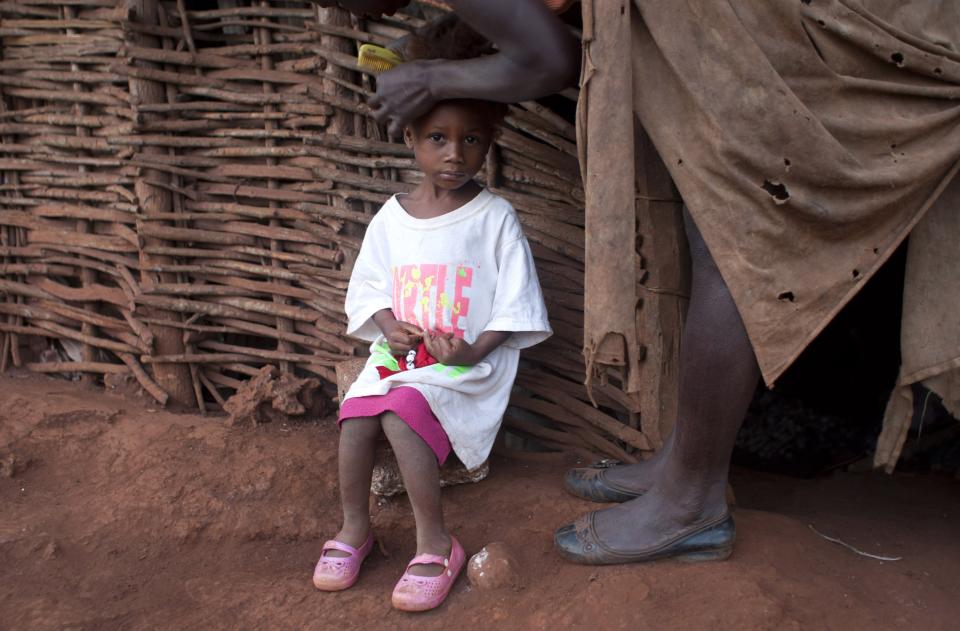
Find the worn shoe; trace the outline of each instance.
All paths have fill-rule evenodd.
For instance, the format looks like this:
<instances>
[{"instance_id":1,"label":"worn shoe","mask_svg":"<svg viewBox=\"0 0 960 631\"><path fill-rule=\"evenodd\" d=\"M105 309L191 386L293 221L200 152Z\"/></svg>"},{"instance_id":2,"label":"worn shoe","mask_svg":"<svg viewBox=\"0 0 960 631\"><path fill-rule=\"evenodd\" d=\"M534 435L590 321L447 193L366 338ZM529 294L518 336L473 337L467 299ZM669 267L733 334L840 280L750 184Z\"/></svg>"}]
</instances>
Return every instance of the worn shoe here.
<instances>
[{"instance_id":1,"label":"worn shoe","mask_svg":"<svg viewBox=\"0 0 960 631\"><path fill-rule=\"evenodd\" d=\"M413 612L431 610L441 605L451 590L466 561L465 551L455 537L451 536L451 550L448 557L430 554L418 555L410 561L404 574L396 585L392 595L393 607L400 610ZM409 573L410 568L416 565L429 565L432 564L441 565L446 569L438 576L417 576Z\"/></svg>"},{"instance_id":2,"label":"worn shoe","mask_svg":"<svg viewBox=\"0 0 960 631\"><path fill-rule=\"evenodd\" d=\"M555 546L559 554L567 560L577 563L591 565L619 564L652 561L669 558L689 562L694 562L726 559L731 555L735 537L735 525L731 516L726 515L694 529L679 534L672 539L656 547L643 550L615 550L598 539L594 524L596 511L584 515L572 524L562 527L555 532Z\"/></svg>"},{"instance_id":3,"label":"worn shoe","mask_svg":"<svg viewBox=\"0 0 960 631\"><path fill-rule=\"evenodd\" d=\"M588 467L569 469L564 478L564 485L567 491L577 497L591 501L605 503L613 502L620 503L634 499L642 495L646 491L629 489L607 479L605 475L610 466L601 464Z\"/></svg>"},{"instance_id":4,"label":"worn shoe","mask_svg":"<svg viewBox=\"0 0 960 631\"><path fill-rule=\"evenodd\" d=\"M316 565L313 576L313 583L317 589L324 591L339 591L347 589L355 584L358 579L361 565L372 550L374 540L372 531L362 546L358 549L338 541L332 540L325 542L322 551L321 556ZM331 550L337 550L350 554L346 557L332 557L325 553Z\"/></svg>"}]
</instances>

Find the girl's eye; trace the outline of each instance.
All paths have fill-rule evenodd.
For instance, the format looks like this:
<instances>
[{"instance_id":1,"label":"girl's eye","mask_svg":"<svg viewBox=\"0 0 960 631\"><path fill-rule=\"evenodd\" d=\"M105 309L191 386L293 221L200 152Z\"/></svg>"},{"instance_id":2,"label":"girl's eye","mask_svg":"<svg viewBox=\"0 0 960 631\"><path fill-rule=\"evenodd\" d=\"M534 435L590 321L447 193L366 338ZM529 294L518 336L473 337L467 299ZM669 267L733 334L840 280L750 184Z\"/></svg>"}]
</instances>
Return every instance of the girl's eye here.
<instances>
[{"instance_id":1,"label":"girl's eye","mask_svg":"<svg viewBox=\"0 0 960 631\"><path fill-rule=\"evenodd\" d=\"M464 141L468 144L477 144L480 142L480 138L476 136L467 136Z\"/></svg>"},{"instance_id":2,"label":"girl's eye","mask_svg":"<svg viewBox=\"0 0 960 631\"><path fill-rule=\"evenodd\" d=\"M434 142L441 142L443 139L443 135L439 133L433 133L428 135L428 139Z\"/></svg>"}]
</instances>

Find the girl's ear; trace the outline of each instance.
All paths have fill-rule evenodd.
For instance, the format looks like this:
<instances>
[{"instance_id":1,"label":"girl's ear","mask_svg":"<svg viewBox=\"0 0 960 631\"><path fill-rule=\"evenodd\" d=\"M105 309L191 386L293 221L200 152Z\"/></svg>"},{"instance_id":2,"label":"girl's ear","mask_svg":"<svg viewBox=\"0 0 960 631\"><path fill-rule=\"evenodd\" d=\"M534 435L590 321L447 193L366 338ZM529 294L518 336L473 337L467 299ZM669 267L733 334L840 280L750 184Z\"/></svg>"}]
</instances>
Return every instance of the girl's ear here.
<instances>
[{"instance_id":1,"label":"girl's ear","mask_svg":"<svg viewBox=\"0 0 960 631\"><path fill-rule=\"evenodd\" d=\"M414 137L413 132L410 126L406 126L404 129L403 134L404 141L407 147L412 149L414 145Z\"/></svg>"}]
</instances>

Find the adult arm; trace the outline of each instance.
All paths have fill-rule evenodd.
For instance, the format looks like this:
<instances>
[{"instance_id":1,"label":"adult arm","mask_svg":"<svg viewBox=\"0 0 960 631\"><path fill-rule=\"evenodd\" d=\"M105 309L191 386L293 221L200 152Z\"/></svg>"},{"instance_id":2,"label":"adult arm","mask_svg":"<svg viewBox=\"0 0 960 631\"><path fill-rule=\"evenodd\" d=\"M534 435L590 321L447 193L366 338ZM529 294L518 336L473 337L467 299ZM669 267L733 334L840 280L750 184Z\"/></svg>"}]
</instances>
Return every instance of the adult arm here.
<instances>
[{"instance_id":1,"label":"adult arm","mask_svg":"<svg viewBox=\"0 0 960 631\"><path fill-rule=\"evenodd\" d=\"M460 98L471 98L503 102L514 102L545 96L575 83L579 70L578 42L559 19L548 10L541 0L448 0L450 5L462 20L496 45L498 53L466 60L430 60L407 62L378 77L377 95L370 102L377 120L388 126L391 135L399 136L405 124L427 111L438 100Z\"/></svg>"}]
</instances>

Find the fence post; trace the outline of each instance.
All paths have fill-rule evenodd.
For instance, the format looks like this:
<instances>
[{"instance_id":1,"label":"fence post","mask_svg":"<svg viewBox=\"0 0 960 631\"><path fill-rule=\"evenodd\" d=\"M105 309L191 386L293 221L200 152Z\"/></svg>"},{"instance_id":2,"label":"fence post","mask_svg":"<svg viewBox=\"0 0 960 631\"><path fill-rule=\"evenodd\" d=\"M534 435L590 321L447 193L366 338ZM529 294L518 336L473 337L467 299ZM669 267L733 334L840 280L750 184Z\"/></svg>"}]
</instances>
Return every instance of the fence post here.
<instances>
[{"instance_id":1,"label":"fence post","mask_svg":"<svg viewBox=\"0 0 960 631\"><path fill-rule=\"evenodd\" d=\"M150 181L167 181L167 173L143 167L135 181L135 192L144 218L160 213L172 213L172 199L170 191L150 183ZM193 407L195 403L189 367L185 364L153 363L152 368L154 377L162 389L168 393L173 401L184 406ZM180 317L172 312L145 307L153 323L149 326L155 338L154 355L177 355L184 353L184 343L180 329L155 324L155 320L175 320ZM145 266L141 273L141 282L145 287L159 283L177 283L176 274L152 272L146 267L158 264L171 264L175 262L171 257L147 254L142 247L167 245L161 238L142 236L140 229L144 219L138 219L137 226L141 236L140 263ZM129 83L131 106L136 113L138 124L162 114L138 112L138 107L145 103L166 103L164 86L159 82L131 77ZM157 0L134 0L130 5L130 20L151 25L158 24ZM157 38L131 30L128 35L137 45L145 47L160 47ZM144 154L164 153L164 148L145 145L139 150ZM157 65L143 60L136 60L134 65L150 68Z\"/></svg>"}]
</instances>

